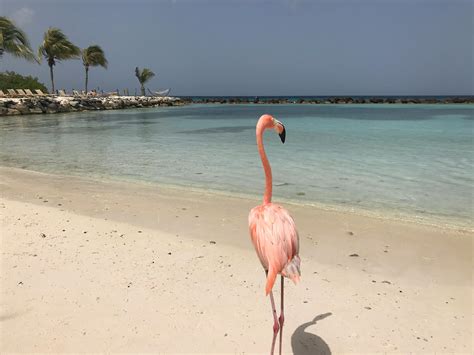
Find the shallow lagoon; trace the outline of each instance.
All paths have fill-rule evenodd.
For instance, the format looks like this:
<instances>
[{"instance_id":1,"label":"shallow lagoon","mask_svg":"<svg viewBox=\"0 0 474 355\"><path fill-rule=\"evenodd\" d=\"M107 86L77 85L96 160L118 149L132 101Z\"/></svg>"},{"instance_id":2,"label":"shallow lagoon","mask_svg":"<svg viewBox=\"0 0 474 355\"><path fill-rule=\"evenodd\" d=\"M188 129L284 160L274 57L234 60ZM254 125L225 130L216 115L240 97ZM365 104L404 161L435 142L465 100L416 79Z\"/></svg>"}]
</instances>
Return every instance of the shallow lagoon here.
<instances>
[{"instance_id":1,"label":"shallow lagoon","mask_svg":"<svg viewBox=\"0 0 474 355\"><path fill-rule=\"evenodd\" d=\"M103 179L120 179L190 187L236 194L261 195L264 185L263 174L255 143L255 122L262 113L270 113L283 122L287 130L287 139L284 145L269 131L265 137L266 148L273 170L275 199L371 214L466 228L472 228L473 196L473 105L194 105L178 107L1 118L0 127L0 164L40 171L87 176Z\"/></svg>"}]
</instances>

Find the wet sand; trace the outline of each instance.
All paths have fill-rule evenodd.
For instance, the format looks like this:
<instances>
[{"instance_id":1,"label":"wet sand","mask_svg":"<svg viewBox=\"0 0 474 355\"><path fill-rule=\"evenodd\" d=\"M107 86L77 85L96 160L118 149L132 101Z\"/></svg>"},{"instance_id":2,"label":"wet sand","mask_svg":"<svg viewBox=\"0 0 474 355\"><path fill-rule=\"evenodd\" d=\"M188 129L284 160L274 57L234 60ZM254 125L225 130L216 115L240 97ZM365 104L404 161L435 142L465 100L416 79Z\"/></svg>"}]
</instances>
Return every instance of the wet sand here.
<instances>
[{"instance_id":1,"label":"wet sand","mask_svg":"<svg viewBox=\"0 0 474 355\"><path fill-rule=\"evenodd\" d=\"M165 189L156 186L92 180L31 172L17 169L0 168L1 265L0 284L0 352L41 352L268 353L272 334L272 319L269 301L264 294L264 273L252 248L247 229L247 212L260 201L181 190ZM286 322L284 332L284 352L296 354L393 352L404 353L448 352L473 353L472 273L473 233L378 219L293 205L286 205L299 227L302 259L302 282L296 286L287 281L285 289Z\"/></svg>"}]
</instances>

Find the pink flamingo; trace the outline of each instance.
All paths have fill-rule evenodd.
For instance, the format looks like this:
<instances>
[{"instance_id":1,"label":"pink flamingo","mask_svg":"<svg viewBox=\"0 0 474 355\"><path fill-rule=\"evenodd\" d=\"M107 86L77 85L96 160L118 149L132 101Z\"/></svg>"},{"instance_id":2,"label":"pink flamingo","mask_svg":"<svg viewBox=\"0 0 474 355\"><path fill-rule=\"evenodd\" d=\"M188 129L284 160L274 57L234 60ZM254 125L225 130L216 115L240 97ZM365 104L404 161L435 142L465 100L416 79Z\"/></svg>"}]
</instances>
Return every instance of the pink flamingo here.
<instances>
[{"instance_id":1,"label":"pink flamingo","mask_svg":"<svg viewBox=\"0 0 474 355\"><path fill-rule=\"evenodd\" d=\"M289 277L295 284L300 278L299 239L295 224L292 218L284 208L271 202L272 194L272 177L271 168L263 146L263 134L266 129L275 129L284 144L286 133L284 125L270 115L262 115L258 121L256 128L256 139L265 174L265 191L262 205L257 206L250 211L249 218L249 230L253 244L267 276L265 291L266 295L270 294L270 298L274 321L271 354L273 354L277 335L280 331L279 344L279 354L282 350L282 336L284 320L284 277ZM272 290L277 274L281 274L281 313L278 319Z\"/></svg>"}]
</instances>

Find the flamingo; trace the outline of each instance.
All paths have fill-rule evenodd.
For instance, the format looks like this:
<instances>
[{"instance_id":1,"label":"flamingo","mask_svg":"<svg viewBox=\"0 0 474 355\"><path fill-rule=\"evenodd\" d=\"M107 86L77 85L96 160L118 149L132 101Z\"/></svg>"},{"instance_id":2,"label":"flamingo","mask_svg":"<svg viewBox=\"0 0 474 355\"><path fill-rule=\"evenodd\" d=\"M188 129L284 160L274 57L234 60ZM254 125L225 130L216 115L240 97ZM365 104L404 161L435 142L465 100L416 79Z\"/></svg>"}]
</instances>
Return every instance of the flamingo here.
<instances>
[{"instance_id":1,"label":"flamingo","mask_svg":"<svg viewBox=\"0 0 474 355\"><path fill-rule=\"evenodd\" d=\"M266 129L273 129L279 134L281 141L285 142L286 133L284 125L270 115L266 114L259 118L256 128L256 139L265 174L265 190L262 204L253 208L249 215L249 230L251 239L266 275L266 281L265 292L266 296L270 295L270 299L274 321L271 354L274 353L276 338L279 332L279 354L281 355L282 347L282 338L284 319L284 277L290 278L295 284L299 281L300 273L299 238L295 223L286 209L279 205L271 202L272 194L272 177L271 168L263 146L263 134ZM278 319L272 289L278 274L281 274L281 311Z\"/></svg>"}]
</instances>

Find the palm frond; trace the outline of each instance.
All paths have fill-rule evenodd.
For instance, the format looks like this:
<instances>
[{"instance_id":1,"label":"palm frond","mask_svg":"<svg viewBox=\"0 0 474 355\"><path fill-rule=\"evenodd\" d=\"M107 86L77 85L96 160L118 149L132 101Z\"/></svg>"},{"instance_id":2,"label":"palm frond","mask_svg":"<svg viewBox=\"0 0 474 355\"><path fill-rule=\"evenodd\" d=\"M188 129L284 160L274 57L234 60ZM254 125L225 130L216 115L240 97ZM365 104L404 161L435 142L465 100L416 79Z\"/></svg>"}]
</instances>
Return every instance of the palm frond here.
<instances>
[{"instance_id":1,"label":"palm frond","mask_svg":"<svg viewBox=\"0 0 474 355\"><path fill-rule=\"evenodd\" d=\"M153 77L156 75L150 70L151 69L145 68L142 70L141 77L143 82L147 82L148 81Z\"/></svg>"},{"instance_id":2,"label":"palm frond","mask_svg":"<svg viewBox=\"0 0 474 355\"><path fill-rule=\"evenodd\" d=\"M136 67L135 72L135 74L141 84L143 84L150 80L151 78L155 76L155 75L150 69L146 68L140 71L138 67Z\"/></svg>"},{"instance_id":3,"label":"palm frond","mask_svg":"<svg viewBox=\"0 0 474 355\"><path fill-rule=\"evenodd\" d=\"M81 52L80 48L73 44L61 30L57 28L49 28L44 35L43 41L38 50L38 54L48 60L49 65L54 65L56 61L71 59L76 59L80 57Z\"/></svg>"},{"instance_id":4,"label":"palm frond","mask_svg":"<svg viewBox=\"0 0 474 355\"><path fill-rule=\"evenodd\" d=\"M24 58L31 61L37 61L37 59L33 53L28 39L25 33L14 24L11 20L4 16L0 16L0 56L3 52L7 52L15 56Z\"/></svg>"},{"instance_id":5,"label":"palm frond","mask_svg":"<svg viewBox=\"0 0 474 355\"><path fill-rule=\"evenodd\" d=\"M107 68L108 62L105 56L105 54L101 47L97 45L92 45L82 50L82 58L84 66L101 66L105 68Z\"/></svg>"}]
</instances>

